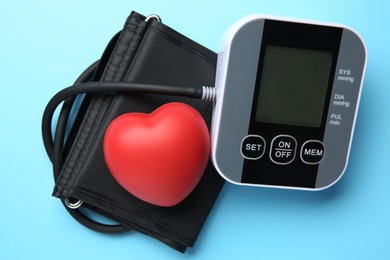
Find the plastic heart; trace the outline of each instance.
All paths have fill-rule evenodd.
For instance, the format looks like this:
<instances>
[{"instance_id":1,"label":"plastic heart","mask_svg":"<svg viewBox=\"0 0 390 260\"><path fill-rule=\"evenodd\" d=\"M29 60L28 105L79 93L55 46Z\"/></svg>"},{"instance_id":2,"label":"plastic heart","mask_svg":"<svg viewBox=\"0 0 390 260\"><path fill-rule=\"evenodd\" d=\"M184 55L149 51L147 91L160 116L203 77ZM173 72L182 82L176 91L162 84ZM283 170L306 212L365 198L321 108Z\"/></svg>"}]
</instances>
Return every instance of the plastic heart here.
<instances>
[{"instance_id":1,"label":"plastic heart","mask_svg":"<svg viewBox=\"0 0 390 260\"><path fill-rule=\"evenodd\" d=\"M149 203L161 206L172 206L177 204L190 194L200 180L208 162L210 151L210 140L208 128L199 112L190 106L183 103L168 103L158 108L150 114L140 113L130 113L122 115L112 121L105 133L103 146L105 162L114 179L127 191L138 198Z\"/></svg>"}]
</instances>

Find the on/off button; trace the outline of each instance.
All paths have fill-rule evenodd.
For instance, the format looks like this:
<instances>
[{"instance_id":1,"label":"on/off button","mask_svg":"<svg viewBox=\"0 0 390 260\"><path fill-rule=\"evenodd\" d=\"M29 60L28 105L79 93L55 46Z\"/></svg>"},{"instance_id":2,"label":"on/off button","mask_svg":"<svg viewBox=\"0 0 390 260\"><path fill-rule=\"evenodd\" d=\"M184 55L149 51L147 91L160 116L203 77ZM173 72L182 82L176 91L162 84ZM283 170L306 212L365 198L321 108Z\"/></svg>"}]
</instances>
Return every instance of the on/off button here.
<instances>
[{"instance_id":1,"label":"on/off button","mask_svg":"<svg viewBox=\"0 0 390 260\"><path fill-rule=\"evenodd\" d=\"M265 141L263 137L256 135L248 135L242 140L241 145L241 153L244 158L252 160L256 160L261 158L264 154L265 150Z\"/></svg>"},{"instance_id":2,"label":"on/off button","mask_svg":"<svg viewBox=\"0 0 390 260\"><path fill-rule=\"evenodd\" d=\"M276 164L284 165L290 163L294 160L295 156L297 143L295 139L291 136L287 135L279 135L274 138L271 143L270 156L271 161L272 161Z\"/></svg>"}]
</instances>

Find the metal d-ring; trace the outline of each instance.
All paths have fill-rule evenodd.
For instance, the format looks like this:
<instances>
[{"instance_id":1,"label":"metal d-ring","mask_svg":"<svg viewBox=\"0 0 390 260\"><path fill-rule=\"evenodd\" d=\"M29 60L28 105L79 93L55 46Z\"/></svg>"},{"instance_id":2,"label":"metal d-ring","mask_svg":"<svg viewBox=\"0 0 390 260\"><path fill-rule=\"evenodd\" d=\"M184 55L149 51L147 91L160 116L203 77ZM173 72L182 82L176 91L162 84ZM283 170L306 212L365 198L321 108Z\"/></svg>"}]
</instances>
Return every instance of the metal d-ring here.
<instances>
[{"instance_id":1,"label":"metal d-ring","mask_svg":"<svg viewBox=\"0 0 390 260\"><path fill-rule=\"evenodd\" d=\"M145 22L148 22L153 19L158 20L156 21L161 22L161 18L157 15L156 14L152 14L150 15L145 18Z\"/></svg>"},{"instance_id":2,"label":"metal d-ring","mask_svg":"<svg viewBox=\"0 0 390 260\"><path fill-rule=\"evenodd\" d=\"M76 202L72 202L71 203L70 198L66 198L65 200L65 204L68 208L72 209L76 209L80 207L83 203L83 201L79 200L74 201Z\"/></svg>"}]
</instances>

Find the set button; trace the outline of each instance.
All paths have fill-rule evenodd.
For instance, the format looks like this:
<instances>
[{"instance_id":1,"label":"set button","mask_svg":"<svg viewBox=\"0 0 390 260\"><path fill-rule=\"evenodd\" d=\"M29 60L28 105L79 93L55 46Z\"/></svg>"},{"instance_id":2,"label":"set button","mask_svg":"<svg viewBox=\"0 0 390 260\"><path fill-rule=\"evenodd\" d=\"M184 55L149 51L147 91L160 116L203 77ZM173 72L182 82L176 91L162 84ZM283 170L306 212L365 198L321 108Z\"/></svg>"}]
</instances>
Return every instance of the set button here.
<instances>
[{"instance_id":1,"label":"set button","mask_svg":"<svg viewBox=\"0 0 390 260\"><path fill-rule=\"evenodd\" d=\"M248 135L242 140L241 145L241 153L244 158L252 160L256 160L261 158L264 154L265 150L265 141L263 137L256 135Z\"/></svg>"}]
</instances>

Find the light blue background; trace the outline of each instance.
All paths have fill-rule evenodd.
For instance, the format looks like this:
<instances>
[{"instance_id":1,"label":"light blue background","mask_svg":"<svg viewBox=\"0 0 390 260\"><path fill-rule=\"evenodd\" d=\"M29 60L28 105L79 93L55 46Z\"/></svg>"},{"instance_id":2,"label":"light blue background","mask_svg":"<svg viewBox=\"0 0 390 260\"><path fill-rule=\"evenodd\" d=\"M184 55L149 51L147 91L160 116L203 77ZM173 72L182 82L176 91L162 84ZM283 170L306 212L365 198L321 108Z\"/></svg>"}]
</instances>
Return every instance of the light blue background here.
<instances>
[{"instance_id":1,"label":"light blue background","mask_svg":"<svg viewBox=\"0 0 390 260\"><path fill-rule=\"evenodd\" d=\"M390 57L389 2L376 0L280 1L236 1L128 1L14 1L2 2L0 9L0 78L1 82L0 125L0 259L293 259L390 259L390 169L389 164L390 156ZM99 57L108 41L122 26L131 9L145 14L158 13L165 23L214 51L218 51L220 38L228 27L239 18L252 13L261 13L305 19L342 23L355 28L365 40L369 52L366 76L349 164L345 176L334 186L321 192L311 192L243 187L226 184L194 247L183 255L154 239L135 233L114 236L95 233L81 226L68 215L59 201L51 196L53 184L51 166L42 144L40 125L43 109L53 94L72 83L80 72Z\"/></svg>"}]
</instances>

